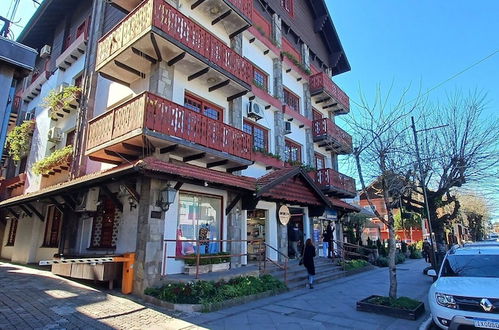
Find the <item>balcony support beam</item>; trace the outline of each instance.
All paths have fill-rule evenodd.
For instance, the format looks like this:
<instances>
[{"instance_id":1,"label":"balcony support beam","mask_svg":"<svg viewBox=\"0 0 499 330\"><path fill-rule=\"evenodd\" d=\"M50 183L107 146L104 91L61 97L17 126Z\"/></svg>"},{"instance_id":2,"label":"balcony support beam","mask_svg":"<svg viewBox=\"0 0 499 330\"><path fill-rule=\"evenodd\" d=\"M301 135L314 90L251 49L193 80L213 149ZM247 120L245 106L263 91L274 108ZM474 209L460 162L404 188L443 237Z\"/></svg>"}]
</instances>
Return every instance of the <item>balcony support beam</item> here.
<instances>
[{"instance_id":1,"label":"balcony support beam","mask_svg":"<svg viewBox=\"0 0 499 330\"><path fill-rule=\"evenodd\" d=\"M32 205L30 203L26 203L26 207L33 213L43 222L44 222L44 218L42 214Z\"/></svg>"},{"instance_id":2,"label":"balcony support beam","mask_svg":"<svg viewBox=\"0 0 499 330\"><path fill-rule=\"evenodd\" d=\"M64 206L57 201L55 197L49 197L50 202L62 213L64 213Z\"/></svg>"},{"instance_id":3,"label":"balcony support beam","mask_svg":"<svg viewBox=\"0 0 499 330\"><path fill-rule=\"evenodd\" d=\"M216 162L207 163L207 168L211 168L213 167L220 166L224 165L228 163L228 160L222 160L220 161L214 161Z\"/></svg>"},{"instance_id":4,"label":"balcony support beam","mask_svg":"<svg viewBox=\"0 0 499 330\"><path fill-rule=\"evenodd\" d=\"M229 36L230 40L231 39L243 32L251 26L248 24L243 27L237 30L231 34Z\"/></svg>"},{"instance_id":5,"label":"balcony support beam","mask_svg":"<svg viewBox=\"0 0 499 330\"><path fill-rule=\"evenodd\" d=\"M208 67L205 68L193 74L188 77L188 81L191 81L209 72L210 68Z\"/></svg>"},{"instance_id":6,"label":"balcony support beam","mask_svg":"<svg viewBox=\"0 0 499 330\"><path fill-rule=\"evenodd\" d=\"M244 166L240 166L227 169L227 172L232 173L236 171L239 171L244 170L248 168L248 165L242 165Z\"/></svg>"},{"instance_id":7,"label":"balcony support beam","mask_svg":"<svg viewBox=\"0 0 499 330\"><path fill-rule=\"evenodd\" d=\"M128 162L129 161L137 160L139 156L135 155L127 154L110 150L104 150L105 154L111 156L119 157Z\"/></svg>"},{"instance_id":8,"label":"balcony support beam","mask_svg":"<svg viewBox=\"0 0 499 330\"><path fill-rule=\"evenodd\" d=\"M207 155L205 154L207 153L204 152L200 153L184 157L183 160L185 162L187 162L203 158Z\"/></svg>"},{"instance_id":9,"label":"balcony support beam","mask_svg":"<svg viewBox=\"0 0 499 330\"><path fill-rule=\"evenodd\" d=\"M123 85L127 87L130 87L130 84L122 80L116 78L105 73L101 72L98 73L104 78L117 83Z\"/></svg>"},{"instance_id":10,"label":"balcony support beam","mask_svg":"<svg viewBox=\"0 0 499 330\"><path fill-rule=\"evenodd\" d=\"M322 109L326 109L337 106L339 104L335 103L332 103L332 104L325 106L322 107Z\"/></svg>"},{"instance_id":11,"label":"balcony support beam","mask_svg":"<svg viewBox=\"0 0 499 330\"><path fill-rule=\"evenodd\" d=\"M220 83L213 86L209 87L209 92L211 92L226 86L230 83L230 80L228 79L224 81L223 81Z\"/></svg>"},{"instance_id":12,"label":"balcony support beam","mask_svg":"<svg viewBox=\"0 0 499 330\"><path fill-rule=\"evenodd\" d=\"M193 10L206 1L204 0L198 0L193 4L191 6L191 10Z\"/></svg>"},{"instance_id":13,"label":"balcony support beam","mask_svg":"<svg viewBox=\"0 0 499 330\"><path fill-rule=\"evenodd\" d=\"M240 195L239 193L229 204L226 208L225 213L225 215L228 215L231 211L236 205L242 197L241 193Z\"/></svg>"},{"instance_id":14,"label":"balcony support beam","mask_svg":"<svg viewBox=\"0 0 499 330\"><path fill-rule=\"evenodd\" d=\"M8 212L17 220L19 220L19 214L18 214L11 208L7 208Z\"/></svg>"},{"instance_id":15,"label":"balcony support beam","mask_svg":"<svg viewBox=\"0 0 499 330\"><path fill-rule=\"evenodd\" d=\"M64 201L66 206L67 205L73 212L75 208L75 204L72 199L67 196L63 194L61 194L60 196Z\"/></svg>"},{"instance_id":16,"label":"balcony support beam","mask_svg":"<svg viewBox=\"0 0 499 330\"><path fill-rule=\"evenodd\" d=\"M27 209L25 205L21 204L19 204L19 206L21 209L23 211L30 217L34 216L33 215L33 213L29 210Z\"/></svg>"},{"instance_id":17,"label":"balcony support beam","mask_svg":"<svg viewBox=\"0 0 499 330\"><path fill-rule=\"evenodd\" d=\"M182 52L182 53L176 56L167 62L168 66L172 66L178 62L185 58L186 54L186 52Z\"/></svg>"},{"instance_id":18,"label":"balcony support beam","mask_svg":"<svg viewBox=\"0 0 499 330\"><path fill-rule=\"evenodd\" d=\"M115 194L111 192L107 185L101 185L100 187L103 193L109 198L110 198L115 207L119 209L122 213L123 211L123 205L119 199L117 198Z\"/></svg>"},{"instance_id":19,"label":"balcony support beam","mask_svg":"<svg viewBox=\"0 0 499 330\"><path fill-rule=\"evenodd\" d=\"M160 149L160 154L163 154L171 152L178 148L178 144L175 144L168 146Z\"/></svg>"},{"instance_id":20,"label":"balcony support beam","mask_svg":"<svg viewBox=\"0 0 499 330\"><path fill-rule=\"evenodd\" d=\"M136 55L145 59L151 63L152 64L156 64L157 62L158 61L154 58L145 53L134 47L131 47L132 52Z\"/></svg>"},{"instance_id":21,"label":"balcony support beam","mask_svg":"<svg viewBox=\"0 0 499 330\"><path fill-rule=\"evenodd\" d=\"M243 91L241 92L228 97L227 100L229 102L233 101L234 100L247 94L249 92L247 91Z\"/></svg>"},{"instance_id":22,"label":"balcony support beam","mask_svg":"<svg viewBox=\"0 0 499 330\"><path fill-rule=\"evenodd\" d=\"M225 12L213 20L211 24L212 24L212 26L217 24L218 23L222 20L229 16L232 12L232 9L229 9L229 10Z\"/></svg>"},{"instance_id":23,"label":"balcony support beam","mask_svg":"<svg viewBox=\"0 0 499 330\"><path fill-rule=\"evenodd\" d=\"M104 159L104 158L97 157L93 156L89 156L89 159L95 161L99 162L108 163L116 165L120 165L121 163L120 161Z\"/></svg>"},{"instance_id":24,"label":"balcony support beam","mask_svg":"<svg viewBox=\"0 0 499 330\"><path fill-rule=\"evenodd\" d=\"M160 50L156 39L154 34L152 32L150 35L151 42L153 46L155 52L159 63L160 62L162 61L162 58Z\"/></svg>"},{"instance_id":25,"label":"balcony support beam","mask_svg":"<svg viewBox=\"0 0 499 330\"><path fill-rule=\"evenodd\" d=\"M129 143L123 142L122 144L123 148L127 150L136 152L141 153L143 152L143 148L140 146L134 145Z\"/></svg>"},{"instance_id":26,"label":"balcony support beam","mask_svg":"<svg viewBox=\"0 0 499 330\"><path fill-rule=\"evenodd\" d=\"M127 191L138 204L140 201L140 194L136 191L135 187L131 184L123 184L123 185Z\"/></svg>"},{"instance_id":27,"label":"balcony support beam","mask_svg":"<svg viewBox=\"0 0 499 330\"><path fill-rule=\"evenodd\" d=\"M125 70L143 79L146 77L145 73L144 73L129 66L123 63L116 60L114 60L115 65L120 68Z\"/></svg>"},{"instance_id":28,"label":"balcony support beam","mask_svg":"<svg viewBox=\"0 0 499 330\"><path fill-rule=\"evenodd\" d=\"M317 104L318 104L329 101L331 98L332 97L328 97L321 99L315 102Z\"/></svg>"}]
</instances>

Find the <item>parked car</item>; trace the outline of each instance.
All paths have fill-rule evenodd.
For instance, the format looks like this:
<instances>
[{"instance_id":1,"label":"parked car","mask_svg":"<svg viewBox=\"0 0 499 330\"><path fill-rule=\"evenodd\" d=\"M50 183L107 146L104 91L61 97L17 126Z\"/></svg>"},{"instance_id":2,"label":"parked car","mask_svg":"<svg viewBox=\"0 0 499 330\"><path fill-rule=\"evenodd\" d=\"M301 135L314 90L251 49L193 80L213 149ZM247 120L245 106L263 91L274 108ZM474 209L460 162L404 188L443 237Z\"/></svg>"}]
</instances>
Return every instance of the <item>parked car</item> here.
<instances>
[{"instance_id":1,"label":"parked car","mask_svg":"<svg viewBox=\"0 0 499 330\"><path fill-rule=\"evenodd\" d=\"M499 244L471 244L460 247L455 247L447 253L438 274L432 268L428 272L429 276L438 277L429 290L428 299L433 320L441 329L449 329L470 328L474 327L478 328L499 329Z\"/></svg>"}]
</instances>

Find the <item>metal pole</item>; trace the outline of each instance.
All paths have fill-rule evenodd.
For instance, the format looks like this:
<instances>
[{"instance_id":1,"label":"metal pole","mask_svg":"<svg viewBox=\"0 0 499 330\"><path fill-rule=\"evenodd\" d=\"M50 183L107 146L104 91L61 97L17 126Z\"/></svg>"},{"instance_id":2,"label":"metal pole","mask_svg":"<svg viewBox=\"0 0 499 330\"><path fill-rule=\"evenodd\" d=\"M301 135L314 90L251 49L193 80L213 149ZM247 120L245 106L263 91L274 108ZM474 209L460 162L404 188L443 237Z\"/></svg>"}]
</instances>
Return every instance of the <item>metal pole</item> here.
<instances>
[{"instance_id":1,"label":"metal pole","mask_svg":"<svg viewBox=\"0 0 499 330\"><path fill-rule=\"evenodd\" d=\"M434 246L432 233L433 233L430 214L429 205L428 201L425 181L425 177L420 157L419 148L417 137L417 133L413 116L411 116L411 125L413 132L415 144L417 160L420 173L422 189L423 191L424 202L427 214L428 223L430 234L429 238L430 238L431 249L433 258L432 267L436 270L437 261L436 259L435 246Z\"/></svg>"}]
</instances>

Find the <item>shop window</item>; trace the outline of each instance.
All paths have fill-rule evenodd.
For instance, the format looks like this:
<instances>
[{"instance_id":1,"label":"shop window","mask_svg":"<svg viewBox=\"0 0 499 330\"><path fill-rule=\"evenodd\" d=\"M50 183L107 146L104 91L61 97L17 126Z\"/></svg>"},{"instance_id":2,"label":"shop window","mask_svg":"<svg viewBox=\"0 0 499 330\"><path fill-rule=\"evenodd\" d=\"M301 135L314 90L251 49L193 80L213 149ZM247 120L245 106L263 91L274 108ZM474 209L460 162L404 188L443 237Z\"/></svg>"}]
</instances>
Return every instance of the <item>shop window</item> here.
<instances>
[{"instance_id":1,"label":"shop window","mask_svg":"<svg viewBox=\"0 0 499 330\"><path fill-rule=\"evenodd\" d=\"M223 121L223 110L222 108L190 94L185 94L184 101L184 106L189 109L199 113L201 113L205 116L218 121Z\"/></svg>"},{"instance_id":2,"label":"shop window","mask_svg":"<svg viewBox=\"0 0 499 330\"><path fill-rule=\"evenodd\" d=\"M253 146L256 150L265 152L268 151L268 130L250 121L245 120L243 124L243 131L253 136Z\"/></svg>"},{"instance_id":3,"label":"shop window","mask_svg":"<svg viewBox=\"0 0 499 330\"><path fill-rule=\"evenodd\" d=\"M177 236L176 255L187 255L196 253L199 249L200 254L215 253L220 252L220 242L215 242L222 238L221 230L222 222L222 197L210 195L206 195L194 193L180 192L179 199L179 214L177 226ZM199 242L182 242L182 240L199 240Z\"/></svg>"},{"instance_id":4,"label":"shop window","mask_svg":"<svg viewBox=\"0 0 499 330\"><path fill-rule=\"evenodd\" d=\"M319 111L317 109L313 109L313 120L316 121L314 120L319 120L323 118L323 114Z\"/></svg>"},{"instance_id":5,"label":"shop window","mask_svg":"<svg viewBox=\"0 0 499 330\"><path fill-rule=\"evenodd\" d=\"M315 166L317 170L326 168L325 167L325 159L324 155L323 155L319 153L315 153Z\"/></svg>"},{"instance_id":6,"label":"shop window","mask_svg":"<svg viewBox=\"0 0 499 330\"><path fill-rule=\"evenodd\" d=\"M290 140L285 139L285 161L290 163L294 163L301 162L301 146L298 144Z\"/></svg>"},{"instance_id":7,"label":"shop window","mask_svg":"<svg viewBox=\"0 0 499 330\"><path fill-rule=\"evenodd\" d=\"M253 80L254 85L266 91L268 91L268 75L263 71L255 67L254 66L253 75L254 73Z\"/></svg>"},{"instance_id":8,"label":"shop window","mask_svg":"<svg viewBox=\"0 0 499 330\"><path fill-rule=\"evenodd\" d=\"M8 236L6 246L14 246L17 229L18 221L18 220L13 218L10 220L10 224Z\"/></svg>"},{"instance_id":9,"label":"shop window","mask_svg":"<svg viewBox=\"0 0 499 330\"><path fill-rule=\"evenodd\" d=\"M58 247L60 236L62 221L62 213L53 205L49 205L47 208L47 213L45 222L46 222L45 232L44 236L43 247Z\"/></svg>"},{"instance_id":10,"label":"shop window","mask_svg":"<svg viewBox=\"0 0 499 330\"><path fill-rule=\"evenodd\" d=\"M300 100L298 96L290 91L288 89L284 88L284 103L290 107L290 108L299 113L300 111Z\"/></svg>"},{"instance_id":11,"label":"shop window","mask_svg":"<svg viewBox=\"0 0 499 330\"><path fill-rule=\"evenodd\" d=\"M286 12L291 16L295 15L294 14L294 6L293 1L295 0L281 0L281 5Z\"/></svg>"},{"instance_id":12,"label":"shop window","mask_svg":"<svg viewBox=\"0 0 499 330\"><path fill-rule=\"evenodd\" d=\"M119 215L111 199L106 197L100 200L101 202L98 207L93 220L91 248L115 248L116 246L117 237L119 221Z\"/></svg>"}]
</instances>

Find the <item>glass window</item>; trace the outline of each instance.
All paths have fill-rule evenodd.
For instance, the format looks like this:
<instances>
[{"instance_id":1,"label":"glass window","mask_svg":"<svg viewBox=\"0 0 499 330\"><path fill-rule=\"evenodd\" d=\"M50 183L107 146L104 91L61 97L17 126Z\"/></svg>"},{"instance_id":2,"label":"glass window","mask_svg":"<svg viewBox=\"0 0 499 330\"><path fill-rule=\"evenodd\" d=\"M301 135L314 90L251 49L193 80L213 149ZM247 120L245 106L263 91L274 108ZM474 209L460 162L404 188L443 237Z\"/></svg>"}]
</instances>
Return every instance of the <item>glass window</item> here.
<instances>
[{"instance_id":1,"label":"glass window","mask_svg":"<svg viewBox=\"0 0 499 330\"><path fill-rule=\"evenodd\" d=\"M49 205L47 209L46 225L43 246L46 247L58 247L60 235L62 220L62 213L53 205Z\"/></svg>"},{"instance_id":2,"label":"glass window","mask_svg":"<svg viewBox=\"0 0 499 330\"><path fill-rule=\"evenodd\" d=\"M10 225L8 237L6 246L12 246L15 244L15 240L18 222L18 220L12 218L10 221Z\"/></svg>"},{"instance_id":3,"label":"glass window","mask_svg":"<svg viewBox=\"0 0 499 330\"><path fill-rule=\"evenodd\" d=\"M253 83L258 87L263 89L267 91L267 86L268 76L262 71L254 67L254 72Z\"/></svg>"},{"instance_id":4,"label":"glass window","mask_svg":"<svg viewBox=\"0 0 499 330\"><path fill-rule=\"evenodd\" d=\"M189 94L186 94L184 98L184 106L189 109L202 114L207 117L215 120L222 121L223 119L223 112L222 108L196 97Z\"/></svg>"},{"instance_id":5,"label":"glass window","mask_svg":"<svg viewBox=\"0 0 499 330\"><path fill-rule=\"evenodd\" d=\"M315 166L317 170L326 168L325 167L325 159L324 155L317 153L315 153Z\"/></svg>"},{"instance_id":6,"label":"glass window","mask_svg":"<svg viewBox=\"0 0 499 330\"><path fill-rule=\"evenodd\" d=\"M284 89L284 103L290 107L290 108L299 113L300 111L300 98L290 91L286 89Z\"/></svg>"},{"instance_id":7,"label":"glass window","mask_svg":"<svg viewBox=\"0 0 499 330\"><path fill-rule=\"evenodd\" d=\"M285 161L290 163L301 162L301 146L298 144L289 140L285 140Z\"/></svg>"},{"instance_id":8,"label":"glass window","mask_svg":"<svg viewBox=\"0 0 499 330\"><path fill-rule=\"evenodd\" d=\"M293 15L293 1L295 0L281 0L281 5L287 13L288 12L292 17Z\"/></svg>"},{"instance_id":9,"label":"glass window","mask_svg":"<svg viewBox=\"0 0 499 330\"><path fill-rule=\"evenodd\" d=\"M243 126L243 131L253 136L253 146L256 150L263 151L268 151L268 132L266 129L259 126L249 121L244 121Z\"/></svg>"},{"instance_id":10,"label":"glass window","mask_svg":"<svg viewBox=\"0 0 499 330\"><path fill-rule=\"evenodd\" d=\"M197 253L198 246L201 254L220 252L220 243L210 241L221 239L222 198L217 196L205 195L191 193L181 192L179 198L179 213L177 229L177 240L176 255L187 255ZM199 245L195 242L182 242L182 240L199 240Z\"/></svg>"},{"instance_id":11,"label":"glass window","mask_svg":"<svg viewBox=\"0 0 499 330\"><path fill-rule=\"evenodd\" d=\"M445 261L442 268L442 277L488 277L499 278L499 255L491 255L481 254L479 255L449 255Z\"/></svg>"}]
</instances>

